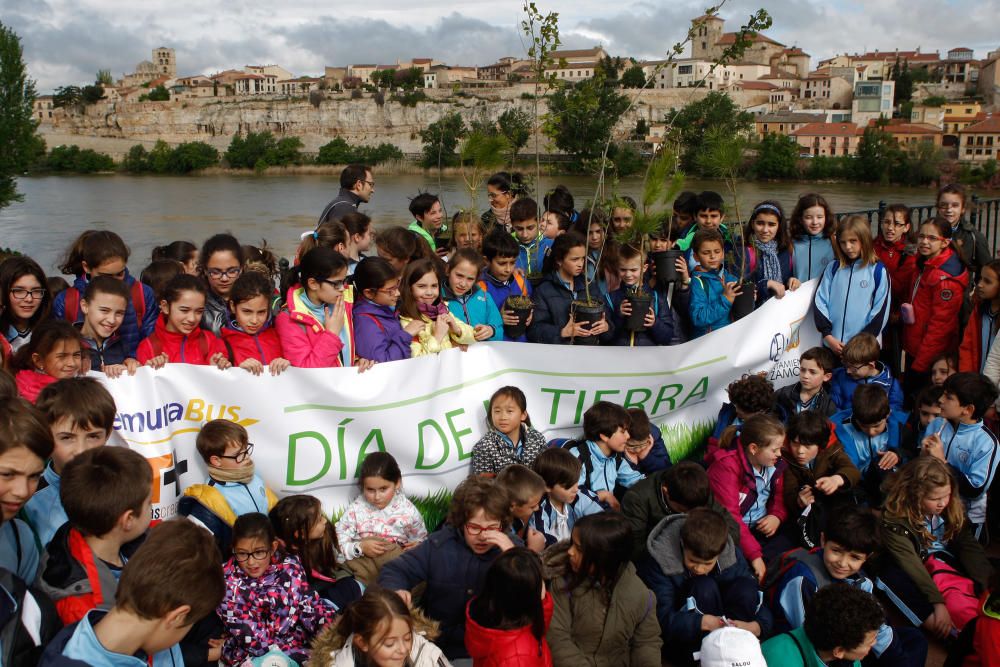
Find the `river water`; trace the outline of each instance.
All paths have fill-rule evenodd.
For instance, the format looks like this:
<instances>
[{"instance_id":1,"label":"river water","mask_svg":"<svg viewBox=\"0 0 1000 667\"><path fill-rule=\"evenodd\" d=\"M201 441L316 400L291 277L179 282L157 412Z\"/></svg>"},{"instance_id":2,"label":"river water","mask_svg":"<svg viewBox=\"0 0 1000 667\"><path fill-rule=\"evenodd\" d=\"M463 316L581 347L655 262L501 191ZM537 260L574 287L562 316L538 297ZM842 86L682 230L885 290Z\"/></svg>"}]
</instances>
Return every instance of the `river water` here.
<instances>
[{"instance_id":1,"label":"river water","mask_svg":"<svg viewBox=\"0 0 1000 667\"><path fill-rule=\"evenodd\" d=\"M81 231L90 228L112 229L121 235L133 250L132 271L137 274L148 261L153 247L183 238L198 243L213 234L229 230L245 243L257 244L263 239L280 254L290 257L302 231L312 228L318 215L338 190L337 177L309 175L283 176L222 175L178 177L164 176L97 175L24 177L17 184L25 200L0 211L0 246L12 247L36 258L47 272L57 273L55 266L61 254ZM744 217L755 203L767 198L781 201L789 214L799 195L817 190L827 197L835 211L849 211L876 207L879 201L924 204L932 202L933 192L925 189L836 184L746 182L739 185L739 204ZM471 204L463 179L455 175L438 180L437 174L380 176L375 172L376 188L371 202L360 209L372 217L377 227L409 223L408 200L420 191L439 192L449 214ZM571 188L579 208L595 196L595 180L587 177L546 177L541 184L546 191L559 182ZM636 178L619 182L617 192L638 198L642 179ZM726 193L722 182L688 180L685 187L692 190L714 189ZM478 195L477 210L486 210L485 190Z\"/></svg>"}]
</instances>

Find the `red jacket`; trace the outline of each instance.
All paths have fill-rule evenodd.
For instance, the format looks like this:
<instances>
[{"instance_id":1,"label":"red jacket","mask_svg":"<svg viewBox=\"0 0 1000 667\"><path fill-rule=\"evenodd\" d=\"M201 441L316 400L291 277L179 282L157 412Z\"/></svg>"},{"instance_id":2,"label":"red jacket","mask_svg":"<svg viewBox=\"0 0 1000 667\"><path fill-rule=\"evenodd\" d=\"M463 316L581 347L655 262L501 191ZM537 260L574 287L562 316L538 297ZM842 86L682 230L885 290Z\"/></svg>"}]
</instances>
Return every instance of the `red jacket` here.
<instances>
[{"instance_id":1,"label":"red jacket","mask_svg":"<svg viewBox=\"0 0 1000 667\"><path fill-rule=\"evenodd\" d=\"M290 362L292 366L306 368L320 368L350 366L354 364L353 299L351 290L345 290L345 327L347 334L347 347L339 334L327 331L303 302L304 290L300 285L292 285L287 292L285 305L275 318L275 325L281 342L282 356Z\"/></svg>"},{"instance_id":2,"label":"red jacket","mask_svg":"<svg viewBox=\"0 0 1000 667\"><path fill-rule=\"evenodd\" d=\"M990 309L991 303L983 304L977 297L974 301L972 311L964 330L963 337L959 349L959 372L970 372L979 373L989 351L982 349L982 326L983 308Z\"/></svg>"},{"instance_id":3,"label":"red jacket","mask_svg":"<svg viewBox=\"0 0 1000 667\"><path fill-rule=\"evenodd\" d=\"M732 514L740 528L740 546L748 562L762 557L762 548L743 519L743 515L748 511L758 496L754 473L748 460L742 443L737 440L730 450L719 450L713 462L708 469L708 473L711 489L717 501ZM767 513L776 517L783 523L788 515L784 499L784 482L786 463L782 458L777 464L770 481L770 492L767 503Z\"/></svg>"},{"instance_id":4,"label":"red jacket","mask_svg":"<svg viewBox=\"0 0 1000 667\"><path fill-rule=\"evenodd\" d=\"M25 399L34 404L40 392L47 386L57 380L57 378L41 372L31 369L26 369L18 372L15 377L15 381L19 394Z\"/></svg>"},{"instance_id":5,"label":"red jacket","mask_svg":"<svg viewBox=\"0 0 1000 667\"><path fill-rule=\"evenodd\" d=\"M946 247L938 256L925 262L921 270L915 274L906 293L906 301L913 304L915 324L902 324L902 345L911 360L908 366L919 373L928 371L934 359L943 354L956 349L959 330L959 314L970 277L960 259L950 247Z\"/></svg>"},{"instance_id":6,"label":"red jacket","mask_svg":"<svg viewBox=\"0 0 1000 667\"><path fill-rule=\"evenodd\" d=\"M165 315L157 319L153 334L143 340L138 346L136 358L142 364L164 352L168 354L168 363L184 363L198 365L209 365L209 359L217 353L227 356L227 351L221 340L211 332L198 328L188 336L167 331Z\"/></svg>"},{"instance_id":7,"label":"red jacket","mask_svg":"<svg viewBox=\"0 0 1000 667\"><path fill-rule=\"evenodd\" d=\"M985 592L980 599L980 613L975 628L972 653L967 656L963 663L963 667L1000 667L1000 620L983 613L982 608L990 597L990 592Z\"/></svg>"},{"instance_id":8,"label":"red jacket","mask_svg":"<svg viewBox=\"0 0 1000 667\"><path fill-rule=\"evenodd\" d=\"M916 272L916 257L906 252L906 245L902 240L891 245L879 234L873 242L874 249L880 260L885 266L890 276L892 307L893 312L898 312L900 304L908 301L909 297L906 290L911 283Z\"/></svg>"},{"instance_id":9,"label":"red jacket","mask_svg":"<svg viewBox=\"0 0 1000 667\"><path fill-rule=\"evenodd\" d=\"M266 365L275 359L282 357L282 347L277 331L273 326L268 325L256 334L250 334L233 328L225 327L221 330L222 341L230 360L234 366L238 366L244 361L250 358L256 359ZM231 349L232 354L228 354Z\"/></svg>"},{"instance_id":10,"label":"red jacket","mask_svg":"<svg viewBox=\"0 0 1000 667\"><path fill-rule=\"evenodd\" d=\"M483 627L469 617L470 602L466 610L465 644L475 667L552 667L553 662L549 647L544 637L539 641L533 634L529 625L510 630L502 630ZM547 634L553 612L553 598L547 590L543 603L544 625Z\"/></svg>"}]
</instances>

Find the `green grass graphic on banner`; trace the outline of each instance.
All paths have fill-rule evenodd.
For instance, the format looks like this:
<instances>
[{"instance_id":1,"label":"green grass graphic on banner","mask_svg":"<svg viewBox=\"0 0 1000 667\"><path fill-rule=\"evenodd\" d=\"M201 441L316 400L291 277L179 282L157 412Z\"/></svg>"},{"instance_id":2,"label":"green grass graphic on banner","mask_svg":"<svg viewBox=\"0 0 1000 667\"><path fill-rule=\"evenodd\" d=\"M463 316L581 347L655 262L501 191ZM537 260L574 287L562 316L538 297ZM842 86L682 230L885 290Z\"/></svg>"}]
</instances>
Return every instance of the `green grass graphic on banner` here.
<instances>
[{"instance_id":1,"label":"green grass graphic on banner","mask_svg":"<svg viewBox=\"0 0 1000 667\"><path fill-rule=\"evenodd\" d=\"M672 462L677 462L687 459L697 460L702 458L707 441L715 426L715 419L705 421L698 421L693 424L681 423L660 425L663 440Z\"/></svg>"}]
</instances>

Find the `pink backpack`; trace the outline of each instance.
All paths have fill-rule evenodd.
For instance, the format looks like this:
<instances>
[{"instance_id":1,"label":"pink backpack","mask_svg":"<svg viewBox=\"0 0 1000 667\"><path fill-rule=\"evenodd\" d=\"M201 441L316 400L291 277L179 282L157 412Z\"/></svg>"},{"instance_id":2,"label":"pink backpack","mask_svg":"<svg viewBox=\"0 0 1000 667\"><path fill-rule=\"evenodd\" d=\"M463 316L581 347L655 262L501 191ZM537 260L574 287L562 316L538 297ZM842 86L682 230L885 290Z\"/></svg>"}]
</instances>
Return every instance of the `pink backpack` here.
<instances>
[{"instance_id":1,"label":"pink backpack","mask_svg":"<svg viewBox=\"0 0 1000 667\"><path fill-rule=\"evenodd\" d=\"M969 621L977 617L980 607L978 598L975 593L973 581L957 572L953 567L931 555L924 562L925 567L930 574L935 584L943 596L945 605L957 630L961 631Z\"/></svg>"}]
</instances>

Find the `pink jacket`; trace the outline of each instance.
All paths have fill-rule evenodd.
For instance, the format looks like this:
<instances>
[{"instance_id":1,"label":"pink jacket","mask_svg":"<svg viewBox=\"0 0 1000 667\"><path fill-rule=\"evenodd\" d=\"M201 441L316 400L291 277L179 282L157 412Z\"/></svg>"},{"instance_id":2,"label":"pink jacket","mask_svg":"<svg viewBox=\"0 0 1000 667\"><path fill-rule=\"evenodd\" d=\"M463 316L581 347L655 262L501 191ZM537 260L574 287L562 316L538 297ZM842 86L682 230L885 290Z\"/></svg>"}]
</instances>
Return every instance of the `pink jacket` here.
<instances>
[{"instance_id":1,"label":"pink jacket","mask_svg":"<svg viewBox=\"0 0 1000 667\"><path fill-rule=\"evenodd\" d=\"M719 450L708 469L708 473L711 489L717 501L732 514L740 528L740 546L747 561L762 557L762 548L743 519L743 515L752 507L758 495L754 475L742 444L737 440L731 450ZM784 470L787 465L784 460L780 460L770 480L770 492L767 504L767 513L773 515L783 523L787 517L783 491Z\"/></svg>"},{"instance_id":2,"label":"pink jacket","mask_svg":"<svg viewBox=\"0 0 1000 667\"><path fill-rule=\"evenodd\" d=\"M281 340L282 356L288 360L292 366L307 368L321 368L351 366L354 362L352 295L349 290L344 293L346 307L345 320L349 343L346 347L339 334L328 332L325 328L308 309L302 301L303 289L300 285L293 285L288 290L284 307L275 318L275 327Z\"/></svg>"}]
</instances>

